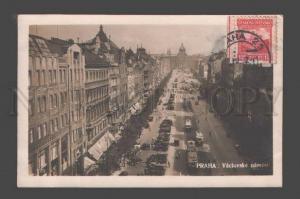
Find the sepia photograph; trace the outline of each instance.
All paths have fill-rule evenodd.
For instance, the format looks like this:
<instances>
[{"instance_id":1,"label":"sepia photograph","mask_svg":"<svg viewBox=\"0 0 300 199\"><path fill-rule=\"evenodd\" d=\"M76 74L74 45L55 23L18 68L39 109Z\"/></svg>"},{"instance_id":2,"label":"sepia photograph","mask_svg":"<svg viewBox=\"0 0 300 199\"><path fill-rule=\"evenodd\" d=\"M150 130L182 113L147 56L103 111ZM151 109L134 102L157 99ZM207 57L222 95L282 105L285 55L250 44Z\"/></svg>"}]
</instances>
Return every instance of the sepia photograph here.
<instances>
[{"instance_id":1,"label":"sepia photograph","mask_svg":"<svg viewBox=\"0 0 300 199\"><path fill-rule=\"evenodd\" d=\"M18 15L18 90L18 154L18 186L34 187L180 187L281 186L282 176L282 57L283 43L282 39L283 17L279 15L188 15L169 16L105 15Z\"/></svg>"}]
</instances>

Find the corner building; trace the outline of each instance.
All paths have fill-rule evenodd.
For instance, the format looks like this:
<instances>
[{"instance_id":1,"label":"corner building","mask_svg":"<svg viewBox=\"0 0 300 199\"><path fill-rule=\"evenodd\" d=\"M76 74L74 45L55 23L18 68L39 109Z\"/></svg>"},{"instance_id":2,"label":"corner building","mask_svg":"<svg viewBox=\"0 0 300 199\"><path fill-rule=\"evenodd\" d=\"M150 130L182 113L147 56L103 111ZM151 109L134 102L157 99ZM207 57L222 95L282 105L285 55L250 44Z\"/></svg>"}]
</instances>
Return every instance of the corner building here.
<instances>
[{"instance_id":1,"label":"corner building","mask_svg":"<svg viewBox=\"0 0 300 199\"><path fill-rule=\"evenodd\" d=\"M84 72L85 60L80 47L71 40L66 41L55 38L50 39L50 40L30 34L29 39L29 130L28 136L29 146L29 175L76 175L78 171L78 160L87 151L87 143L85 133L85 123Z\"/></svg>"}]
</instances>

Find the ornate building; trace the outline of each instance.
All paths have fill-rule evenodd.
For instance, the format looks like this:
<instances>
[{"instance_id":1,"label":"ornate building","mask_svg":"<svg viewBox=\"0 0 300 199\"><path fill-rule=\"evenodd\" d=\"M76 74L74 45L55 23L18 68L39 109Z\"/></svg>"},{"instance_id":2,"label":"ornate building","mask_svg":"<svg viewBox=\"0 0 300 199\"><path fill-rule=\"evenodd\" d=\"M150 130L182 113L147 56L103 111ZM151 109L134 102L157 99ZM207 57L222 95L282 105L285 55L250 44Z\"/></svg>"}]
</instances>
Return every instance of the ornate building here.
<instances>
[{"instance_id":1,"label":"ornate building","mask_svg":"<svg viewBox=\"0 0 300 199\"><path fill-rule=\"evenodd\" d=\"M179 49L177 56L176 55L177 68L184 69L186 67L187 63L187 56L185 47L183 45L183 43L182 43Z\"/></svg>"},{"instance_id":2,"label":"ornate building","mask_svg":"<svg viewBox=\"0 0 300 199\"><path fill-rule=\"evenodd\" d=\"M84 54L86 59L85 70L86 81L85 82L86 109L86 128L88 143L88 148L94 144L107 130L108 125L107 114L109 107L109 95L108 91L109 87L108 71L109 65L105 59L101 58L89 50L84 49Z\"/></svg>"},{"instance_id":3,"label":"ornate building","mask_svg":"<svg viewBox=\"0 0 300 199\"><path fill-rule=\"evenodd\" d=\"M71 40L66 41L55 38L48 40L39 36L29 35L29 135L29 171L30 175L49 175L76 174L78 170L77 167L77 162L80 156L86 151L87 147L85 133L85 110L84 87L84 70L85 60L80 47Z\"/></svg>"},{"instance_id":4,"label":"ornate building","mask_svg":"<svg viewBox=\"0 0 300 199\"><path fill-rule=\"evenodd\" d=\"M125 57L125 48L119 48L115 43L111 41L110 36L108 38L101 24L98 32L94 38L86 42L81 44L81 45L90 50L101 58L105 58L109 65L108 73L109 83L109 93L110 97L108 114L109 118L109 123L114 123L119 120L124 121L127 110L127 103L128 99L127 92L127 67Z\"/></svg>"},{"instance_id":5,"label":"ornate building","mask_svg":"<svg viewBox=\"0 0 300 199\"><path fill-rule=\"evenodd\" d=\"M189 70L193 73L198 72L198 69L199 57L200 59L199 55L188 55L186 51L186 49L182 43L175 58L175 67L181 69L185 70Z\"/></svg>"}]
</instances>

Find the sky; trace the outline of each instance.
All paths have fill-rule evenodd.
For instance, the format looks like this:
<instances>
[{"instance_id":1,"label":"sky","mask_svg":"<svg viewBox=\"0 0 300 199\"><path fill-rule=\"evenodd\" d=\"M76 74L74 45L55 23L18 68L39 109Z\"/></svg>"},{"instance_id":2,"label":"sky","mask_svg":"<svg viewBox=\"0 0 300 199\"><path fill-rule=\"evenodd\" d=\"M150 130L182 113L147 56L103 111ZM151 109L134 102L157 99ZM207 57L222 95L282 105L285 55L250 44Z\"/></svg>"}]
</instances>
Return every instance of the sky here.
<instances>
[{"instance_id":1,"label":"sky","mask_svg":"<svg viewBox=\"0 0 300 199\"><path fill-rule=\"evenodd\" d=\"M147 52L153 54L157 54L166 53L167 49L171 49L172 54L177 53L182 42L185 47L187 54L191 55L194 54L198 54L207 55L225 48L226 25L150 25L103 25L104 33L105 31L108 37L110 35L112 41L120 47L131 48L134 50L139 46L146 48ZM40 25L36 26L30 26L29 33L37 35L47 38L56 37L63 39L72 39L76 42L79 37L80 42L90 40L96 35L99 30L99 26L95 25Z\"/></svg>"}]
</instances>

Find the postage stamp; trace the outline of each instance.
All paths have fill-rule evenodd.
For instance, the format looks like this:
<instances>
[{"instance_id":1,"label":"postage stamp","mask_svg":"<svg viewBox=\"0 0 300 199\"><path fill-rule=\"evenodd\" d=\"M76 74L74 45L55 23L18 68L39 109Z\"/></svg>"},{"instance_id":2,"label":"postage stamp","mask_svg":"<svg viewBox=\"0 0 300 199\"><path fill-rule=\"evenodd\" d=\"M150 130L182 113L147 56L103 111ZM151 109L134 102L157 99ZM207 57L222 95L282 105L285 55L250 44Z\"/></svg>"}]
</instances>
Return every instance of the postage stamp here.
<instances>
[{"instance_id":1,"label":"postage stamp","mask_svg":"<svg viewBox=\"0 0 300 199\"><path fill-rule=\"evenodd\" d=\"M239 63L268 64L272 64L276 63L276 51L277 31L276 16L250 16L228 16L228 23L227 46L228 50L227 55L231 62Z\"/></svg>"}]
</instances>

